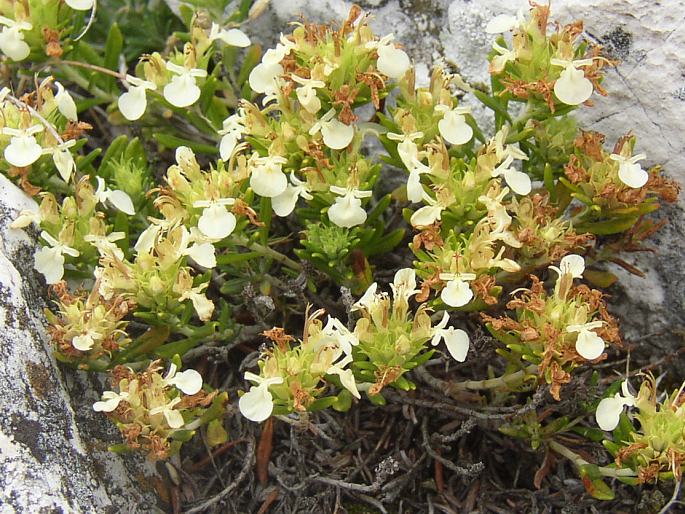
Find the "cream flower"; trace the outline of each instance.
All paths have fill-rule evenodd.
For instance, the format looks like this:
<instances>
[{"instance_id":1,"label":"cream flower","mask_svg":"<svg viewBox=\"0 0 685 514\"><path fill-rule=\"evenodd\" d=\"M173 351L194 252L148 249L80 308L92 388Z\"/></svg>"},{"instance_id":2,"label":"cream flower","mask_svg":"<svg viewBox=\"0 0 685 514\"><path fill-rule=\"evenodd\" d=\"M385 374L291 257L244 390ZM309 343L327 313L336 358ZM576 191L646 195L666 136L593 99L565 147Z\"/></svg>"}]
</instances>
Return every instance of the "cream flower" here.
<instances>
[{"instance_id":1,"label":"cream flower","mask_svg":"<svg viewBox=\"0 0 685 514\"><path fill-rule=\"evenodd\" d=\"M147 106L147 98L146 94L147 90L155 90L157 87L155 83L141 79L131 75L126 75L126 81L130 86L127 92L124 92L118 99L117 105L122 115L129 121L137 121L144 113Z\"/></svg>"},{"instance_id":2,"label":"cream flower","mask_svg":"<svg viewBox=\"0 0 685 514\"><path fill-rule=\"evenodd\" d=\"M357 302L352 305L351 311L355 311L363 309L370 310L374 304L377 298L377 292L378 286L376 282L373 282L367 289L361 298Z\"/></svg>"},{"instance_id":3,"label":"cream flower","mask_svg":"<svg viewBox=\"0 0 685 514\"><path fill-rule=\"evenodd\" d=\"M335 109L331 109L309 129L309 134L314 135L320 131L323 137L323 141L325 145L332 149L338 150L346 148L351 142L354 136L354 126L345 124L334 118L336 114Z\"/></svg>"},{"instance_id":4,"label":"cream flower","mask_svg":"<svg viewBox=\"0 0 685 514\"><path fill-rule=\"evenodd\" d=\"M353 362L353 357L348 354L341 360L329 367L326 373L330 375L339 375L341 383L355 398L360 399L361 397L355 381L353 371L350 369L344 369L344 367Z\"/></svg>"},{"instance_id":5,"label":"cream flower","mask_svg":"<svg viewBox=\"0 0 685 514\"><path fill-rule=\"evenodd\" d=\"M214 309L214 303L206 297L202 292L207 286L207 283L203 283L196 287L186 291L179 297L179 301L190 299L198 316L201 321L208 321L212 316Z\"/></svg>"},{"instance_id":6,"label":"cream flower","mask_svg":"<svg viewBox=\"0 0 685 514\"><path fill-rule=\"evenodd\" d=\"M438 128L441 135L447 142L453 145L462 145L467 143L473 138L473 129L466 121L465 115L471 113L470 107L459 107L451 109L444 105L437 105L435 110L442 113L443 117L438 123Z\"/></svg>"},{"instance_id":7,"label":"cream flower","mask_svg":"<svg viewBox=\"0 0 685 514\"><path fill-rule=\"evenodd\" d=\"M372 195L372 191L363 191L355 189L348 189L335 186L330 186L330 191L339 196L328 210L328 217L335 225L345 228L349 228L363 224L366 220L367 214L362 205L361 198L367 198Z\"/></svg>"},{"instance_id":8,"label":"cream flower","mask_svg":"<svg viewBox=\"0 0 685 514\"><path fill-rule=\"evenodd\" d=\"M197 226L201 233L213 240L221 240L227 237L232 233L236 226L237 221L235 215L226 208L226 206L231 206L235 203L235 199L231 198L223 198L215 200L198 200L193 203L193 208L203 208L203 212L198 220Z\"/></svg>"},{"instance_id":9,"label":"cream flower","mask_svg":"<svg viewBox=\"0 0 685 514\"><path fill-rule=\"evenodd\" d=\"M95 344L95 340L101 338L101 335L95 331L90 328L88 331L72 338L72 346L77 350L85 352L91 350Z\"/></svg>"},{"instance_id":10,"label":"cream flower","mask_svg":"<svg viewBox=\"0 0 685 514\"><path fill-rule=\"evenodd\" d=\"M50 245L43 247L34 254L34 269L44 275L47 284L54 284L60 282L64 274L64 265L65 261L64 254L74 257L77 257L81 254L75 249L63 244L48 233L43 231L40 236Z\"/></svg>"},{"instance_id":11,"label":"cream flower","mask_svg":"<svg viewBox=\"0 0 685 514\"><path fill-rule=\"evenodd\" d=\"M69 149L76 144L76 140L68 140L51 149L50 150L52 154L53 161L62 179L66 182L68 182L76 167L75 161L72 154Z\"/></svg>"},{"instance_id":12,"label":"cream flower","mask_svg":"<svg viewBox=\"0 0 685 514\"><path fill-rule=\"evenodd\" d=\"M468 353L470 342L468 334L463 330L452 327L446 328L450 318L449 314L445 310L442 320L432 330L432 337L431 344L436 347L443 339L451 356L458 362L464 362Z\"/></svg>"},{"instance_id":13,"label":"cream flower","mask_svg":"<svg viewBox=\"0 0 685 514\"><path fill-rule=\"evenodd\" d=\"M84 236L84 240L96 248L101 256L113 255L115 257L119 260L124 260L124 252L115 244L115 242L126 238L126 232L112 232L106 236L98 235L91 235L91 234Z\"/></svg>"},{"instance_id":14,"label":"cream flower","mask_svg":"<svg viewBox=\"0 0 685 514\"><path fill-rule=\"evenodd\" d=\"M280 156L256 157L255 162L250 171L250 186L257 195L272 198L280 195L286 190L288 183L287 177L282 170L282 166L288 160Z\"/></svg>"},{"instance_id":15,"label":"cream flower","mask_svg":"<svg viewBox=\"0 0 685 514\"><path fill-rule=\"evenodd\" d=\"M596 359L601 356L605 348L605 343L603 339L592 330L603 326L603 321L595 321L579 325L570 325L565 328L568 333L578 333L575 345L576 350L580 356L591 361Z\"/></svg>"},{"instance_id":16,"label":"cream flower","mask_svg":"<svg viewBox=\"0 0 685 514\"><path fill-rule=\"evenodd\" d=\"M286 56L290 54L292 50L296 48L296 44L281 33L280 37L280 41L275 48L267 50L262 58L262 63L271 64L279 64Z\"/></svg>"},{"instance_id":17,"label":"cream flower","mask_svg":"<svg viewBox=\"0 0 685 514\"><path fill-rule=\"evenodd\" d=\"M489 21L485 28L485 32L489 34L500 34L511 31L518 27L521 22L521 12L518 17L513 15L501 14Z\"/></svg>"},{"instance_id":18,"label":"cream flower","mask_svg":"<svg viewBox=\"0 0 685 514\"><path fill-rule=\"evenodd\" d=\"M241 137L246 132L244 113L241 109L241 112L231 115L223 121L222 129L218 131L218 134L222 136L219 147L220 156L223 161L228 161L233 153Z\"/></svg>"},{"instance_id":19,"label":"cream flower","mask_svg":"<svg viewBox=\"0 0 685 514\"><path fill-rule=\"evenodd\" d=\"M217 23L213 22L211 26L208 38L210 42L217 40L222 40L226 45L243 48L250 46L251 42L249 38L245 33L238 29L233 28L231 29L222 29Z\"/></svg>"},{"instance_id":20,"label":"cream flower","mask_svg":"<svg viewBox=\"0 0 685 514\"><path fill-rule=\"evenodd\" d=\"M13 20L0 15L0 25L5 25L0 33L0 51L15 61L20 61L25 59L30 53L30 47L24 40L24 35L22 31L30 30L33 28L31 23Z\"/></svg>"},{"instance_id":21,"label":"cream flower","mask_svg":"<svg viewBox=\"0 0 685 514\"><path fill-rule=\"evenodd\" d=\"M173 429L181 428L185 423L182 415L180 411L174 409L175 406L181 402L181 397L177 397L162 405L154 408L149 411L150 415L154 416L162 413L169 427Z\"/></svg>"},{"instance_id":22,"label":"cream flower","mask_svg":"<svg viewBox=\"0 0 685 514\"><path fill-rule=\"evenodd\" d=\"M151 224L140 234L134 246L134 250L139 254L144 253L149 253L153 249L162 230L162 226L155 224Z\"/></svg>"},{"instance_id":23,"label":"cream flower","mask_svg":"<svg viewBox=\"0 0 685 514\"><path fill-rule=\"evenodd\" d=\"M616 154L611 154L609 158L619 163L618 177L624 184L632 188L641 188L646 184L649 178L649 174L642 168L638 161L645 159L646 155L642 153L630 157L626 157Z\"/></svg>"},{"instance_id":24,"label":"cream flower","mask_svg":"<svg viewBox=\"0 0 685 514\"><path fill-rule=\"evenodd\" d=\"M472 299L474 295L467 281L476 280L476 275L472 273L441 273L438 277L442 280L447 280L448 282L442 290L440 296L442 301L447 305L453 307L461 307L469 303Z\"/></svg>"},{"instance_id":25,"label":"cream flower","mask_svg":"<svg viewBox=\"0 0 685 514\"><path fill-rule=\"evenodd\" d=\"M290 179L291 183L288 184L285 191L276 197L273 197L271 202L273 210L277 216L282 217L288 216L294 210L298 200L301 197L307 200L311 200L313 199L306 181L302 181L295 176L294 171L290 175Z\"/></svg>"},{"instance_id":26,"label":"cream flower","mask_svg":"<svg viewBox=\"0 0 685 514\"><path fill-rule=\"evenodd\" d=\"M325 87L325 82L300 77L294 74L291 75L292 80L301 85L295 91L298 101L305 110L312 114L317 113L321 108L321 102L317 96L316 89Z\"/></svg>"},{"instance_id":27,"label":"cream flower","mask_svg":"<svg viewBox=\"0 0 685 514\"><path fill-rule=\"evenodd\" d=\"M500 73L503 71L507 63L516 59L517 55L515 50L502 46L495 42L492 48L498 53L492 59L490 63L490 71L495 74Z\"/></svg>"},{"instance_id":28,"label":"cream flower","mask_svg":"<svg viewBox=\"0 0 685 514\"><path fill-rule=\"evenodd\" d=\"M270 385L282 384L284 381L282 377L263 378L260 376L250 372L245 372L245 379L257 383L239 399L239 409L245 418L255 422L261 422L269 418L273 411L273 398L268 389Z\"/></svg>"},{"instance_id":29,"label":"cream flower","mask_svg":"<svg viewBox=\"0 0 685 514\"><path fill-rule=\"evenodd\" d=\"M15 229L21 229L26 227L32 224L39 226L42 220L40 212L37 208L36 210L29 209L20 212L18 217L10 224L10 228Z\"/></svg>"},{"instance_id":30,"label":"cream flower","mask_svg":"<svg viewBox=\"0 0 685 514\"><path fill-rule=\"evenodd\" d=\"M167 85L163 88L163 95L166 100L173 105L180 108L189 106L193 104L199 99L201 92L200 88L196 85L196 78L202 78L207 76L206 70L193 68L193 70L167 61L166 66L168 70L175 74Z\"/></svg>"},{"instance_id":31,"label":"cream flower","mask_svg":"<svg viewBox=\"0 0 685 514\"><path fill-rule=\"evenodd\" d=\"M57 92L54 98L56 102L59 112L70 121L77 121L77 108L75 102L71 96L60 83L56 81L54 84L57 88Z\"/></svg>"},{"instance_id":32,"label":"cream flower","mask_svg":"<svg viewBox=\"0 0 685 514\"><path fill-rule=\"evenodd\" d=\"M7 162L12 165L18 167L25 167L30 165L37 161L43 153L43 149L36 141L34 135L44 130L43 125L37 124L25 129L16 129L8 127L2 128L2 134L12 136L9 144L4 151L4 156Z\"/></svg>"},{"instance_id":33,"label":"cream flower","mask_svg":"<svg viewBox=\"0 0 685 514\"><path fill-rule=\"evenodd\" d=\"M560 277L565 274L569 273L574 278L581 278L585 270L585 262L582 256L574 254L569 254L561 259L559 267L549 266L549 268L555 271Z\"/></svg>"},{"instance_id":34,"label":"cream flower","mask_svg":"<svg viewBox=\"0 0 685 514\"><path fill-rule=\"evenodd\" d=\"M532 183L530 177L525 173L510 167L513 161L513 157L509 154L504 161L492 171L491 176L496 177L503 176L504 180L514 193L521 195L527 195L532 190Z\"/></svg>"},{"instance_id":35,"label":"cream flower","mask_svg":"<svg viewBox=\"0 0 685 514\"><path fill-rule=\"evenodd\" d=\"M405 166L410 172L407 182L407 197L410 202L419 202L424 198L425 192L420 179L420 174L430 173L430 168L421 162L418 147L414 140L423 137L422 131L408 134L401 134L387 133L388 139L393 140L400 141L397 146L397 150L401 160Z\"/></svg>"},{"instance_id":36,"label":"cream flower","mask_svg":"<svg viewBox=\"0 0 685 514\"><path fill-rule=\"evenodd\" d=\"M410 218L410 222L413 227L429 226L437 221L441 220L442 211L447 207L441 202L435 200L424 192L423 200L429 204L418 209Z\"/></svg>"},{"instance_id":37,"label":"cream flower","mask_svg":"<svg viewBox=\"0 0 685 514\"><path fill-rule=\"evenodd\" d=\"M416 271L412 268L404 268L399 270L398 270L394 276L393 283L390 284L395 300L401 299L406 301L421 290L416 289L417 284L416 277Z\"/></svg>"},{"instance_id":38,"label":"cream flower","mask_svg":"<svg viewBox=\"0 0 685 514\"><path fill-rule=\"evenodd\" d=\"M193 395L197 393L201 390L203 382L202 376L196 370L190 369L181 372L177 372L177 366L173 363L171 363L167 374L164 378L164 382L168 385L173 386L180 390L187 395Z\"/></svg>"},{"instance_id":39,"label":"cream flower","mask_svg":"<svg viewBox=\"0 0 685 514\"><path fill-rule=\"evenodd\" d=\"M607 431L612 431L618 426L623 409L626 406L631 407L635 405L636 399L629 391L627 381L624 381L621 386L622 394L617 393L612 397L602 399L598 405L596 411L595 416L597 423L602 430Z\"/></svg>"},{"instance_id":40,"label":"cream flower","mask_svg":"<svg viewBox=\"0 0 685 514\"><path fill-rule=\"evenodd\" d=\"M119 394L113 391L105 391L102 395L102 400L94 403L93 406L93 410L97 412L112 412L118 407L120 402L126 400L129 396L127 392L123 392Z\"/></svg>"},{"instance_id":41,"label":"cream flower","mask_svg":"<svg viewBox=\"0 0 685 514\"><path fill-rule=\"evenodd\" d=\"M65 3L71 8L78 11L87 11L93 8L95 4L95 0L65 0Z\"/></svg>"},{"instance_id":42,"label":"cream flower","mask_svg":"<svg viewBox=\"0 0 685 514\"><path fill-rule=\"evenodd\" d=\"M377 67L378 71L392 79L399 80L403 78L411 66L411 62L406 52L396 47L392 42L394 36L390 34L381 39L380 41L367 43L367 48L376 48L378 54Z\"/></svg>"},{"instance_id":43,"label":"cream flower","mask_svg":"<svg viewBox=\"0 0 685 514\"><path fill-rule=\"evenodd\" d=\"M284 72L283 67L277 63L270 63L262 62L253 68L248 78L249 85L253 91L270 96L276 94L279 89L279 78Z\"/></svg>"},{"instance_id":44,"label":"cream flower","mask_svg":"<svg viewBox=\"0 0 685 514\"><path fill-rule=\"evenodd\" d=\"M565 67L559 78L555 83L554 88L554 93L560 101L568 105L578 105L589 99L593 91L593 85L591 81L585 77L584 72L577 68L593 64L591 59L586 59L570 61L566 60L553 58L549 61L552 65Z\"/></svg>"},{"instance_id":45,"label":"cream flower","mask_svg":"<svg viewBox=\"0 0 685 514\"><path fill-rule=\"evenodd\" d=\"M104 180L100 177L95 177L98 185L94 195L97 202L101 203L104 205L108 203L128 215L135 215L135 209L131 199L128 194L120 190L114 190L107 188Z\"/></svg>"}]
</instances>

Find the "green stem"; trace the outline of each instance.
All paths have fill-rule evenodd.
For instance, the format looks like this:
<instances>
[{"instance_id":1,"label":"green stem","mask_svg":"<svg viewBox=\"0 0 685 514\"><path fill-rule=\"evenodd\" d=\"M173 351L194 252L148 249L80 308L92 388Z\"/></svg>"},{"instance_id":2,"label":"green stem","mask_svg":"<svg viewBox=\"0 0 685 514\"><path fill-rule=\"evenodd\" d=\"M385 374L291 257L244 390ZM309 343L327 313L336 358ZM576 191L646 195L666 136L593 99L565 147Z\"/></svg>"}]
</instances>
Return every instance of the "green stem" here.
<instances>
[{"instance_id":1,"label":"green stem","mask_svg":"<svg viewBox=\"0 0 685 514\"><path fill-rule=\"evenodd\" d=\"M255 242L249 242L247 238L239 237L234 238L235 243L240 245L263 256L268 257L298 272L302 270L302 266L297 262L291 259L285 255L265 245Z\"/></svg>"},{"instance_id":2,"label":"green stem","mask_svg":"<svg viewBox=\"0 0 685 514\"><path fill-rule=\"evenodd\" d=\"M483 380L475 380L451 383L450 387L452 391L461 390L475 390L490 389L507 388L513 385L517 385L523 381L525 377L537 373L538 369L537 365L529 365L528 367L513 373L494 378Z\"/></svg>"},{"instance_id":3,"label":"green stem","mask_svg":"<svg viewBox=\"0 0 685 514\"><path fill-rule=\"evenodd\" d=\"M552 440L548 442L549 447L554 451L570 460L578 467L588 465L592 464L585 460L580 456L565 446L555 441ZM596 469L604 476L613 478L624 477L636 477L637 473L631 469L620 469L598 466Z\"/></svg>"}]
</instances>

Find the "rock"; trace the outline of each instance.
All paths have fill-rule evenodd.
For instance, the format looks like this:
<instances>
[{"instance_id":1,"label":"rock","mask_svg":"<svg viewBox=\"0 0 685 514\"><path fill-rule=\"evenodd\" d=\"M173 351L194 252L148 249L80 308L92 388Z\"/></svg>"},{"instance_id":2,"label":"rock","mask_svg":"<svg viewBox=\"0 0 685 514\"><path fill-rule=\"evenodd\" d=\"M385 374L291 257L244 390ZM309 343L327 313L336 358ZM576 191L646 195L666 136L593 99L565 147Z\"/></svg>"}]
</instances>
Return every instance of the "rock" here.
<instances>
[{"instance_id":1,"label":"rock","mask_svg":"<svg viewBox=\"0 0 685 514\"><path fill-rule=\"evenodd\" d=\"M37 280L32 268L35 241L22 230L9 229L9 224L22 209L35 208L35 203L0 174L0 317L3 321L3 329L0 333L0 413L0 512L63 513L80 512L131 512L146 504L145 512L154 512L157 498L132 481L133 472L151 474L140 461L124 459L107 451L107 445L119 441L117 431L105 418L94 413L91 406L98 396L85 374L76 374L68 369L64 374L52 357L45 329L43 287Z\"/></svg>"},{"instance_id":2,"label":"rock","mask_svg":"<svg viewBox=\"0 0 685 514\"><path fill-rule=\"evenodd\" d=\"M621 63L608 73L604 85L610 94L607 98L593 94L593 107L580 109L577 114L582 127L605 133L610 146L622 135L631 130L638 138L636 151L647 155L645 166L663 164L666 174L685 184L685 63L685 0L667 0L656 3L649 0L570 0L552 4L552 19L565 23L582 18L585 23L585 38L601 44ZM368 0L358 3L373 15L372 27L379 34L393 33L417 65L419 80L427 80L431 66L440 59L454 64L467 81L489 83L485 57L494 39L484 31L487 22L499 13L513 14L528 7L526 0ZM685 238L685 195L681 195L677 205L664 207L658 215L669 220L669 225L650 240L657 253L627 255L624 259L645 272L644 279L633 276L613 265L611 269L620 276L620 283L612 289L614 311L621 317L623 329L629 341L644 339L651 345L648 355L655 360L682 346L685 329L685 272L681 264ZM287 23L301 16L312 22L344 19L351 3L337 0L310 0L306 2L272 2L272 7L256 24L252 33L267 46L275 43L274 35L288 30ZM488 128L489 112L477 107L473 112ZM685 362L680 362L679 374L685 378Z\"/></svg>"}]
</instances>

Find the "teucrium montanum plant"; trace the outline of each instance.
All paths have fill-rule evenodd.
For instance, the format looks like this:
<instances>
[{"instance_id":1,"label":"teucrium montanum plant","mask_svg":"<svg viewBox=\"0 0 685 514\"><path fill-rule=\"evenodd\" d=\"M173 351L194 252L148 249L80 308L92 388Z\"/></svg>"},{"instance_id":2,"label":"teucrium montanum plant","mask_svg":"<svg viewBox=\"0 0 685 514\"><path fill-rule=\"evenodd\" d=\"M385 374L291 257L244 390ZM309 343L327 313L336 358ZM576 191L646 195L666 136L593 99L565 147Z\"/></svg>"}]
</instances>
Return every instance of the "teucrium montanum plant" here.
<instances>
[{"instance_id":1,"label":"teucrium montanum plant","mask_svg":"<svg viewBox=\"0 0 685 514\"><path fill-rule=\"evenodd\" d=\"M435 66L427 86L417 87L411 56L392 35L375 35L357 5L340 26L299 23L262 54L249 38L248 2L226 17L208 9L183 7L176 35L163 50L140 40L129 50L118 24L110 27L105 46L89 43L90 15L96 2L70 0L65 3L33 1L0 8L0 51L7 66L20 78L28 63L45 63L34 82L17 79L0 91L0 154L4 173L38 200L39 208L20 212L11 227L33 231L40 242L33 265L49 286L53 301L47 317L57 359L77 368L110 374L112 386L93 407L116 423L124 441L113 450L142 450L153 459L170 459L201 427L215 446L228 440L224 422L229 411L255 422L309 417L329 407L344 414L367 400L379 406L421 386L437 388L445 400L468 401L467 391L481 391L480 400L500 409L529 399L528 411L499 428L572 460L594 497L611 497L603 475L639 483L681 476L684 457L682 390L659 398L654 380L647 378L635 397L625 381L615 383L599 403L589 397L572 420L560 410L573 378L594 369L593 383L612 374L597 365L622 349L618 323L607 309L602 291L617 278L596 265L604 261L623 263L618 253L644 249L641 242L659 226L644 216L677 198L679 187L657 168L642 168L646 155L632 134L605 148L605 135L579 128L570 113L601 93L604 68L615 63L581 38L582 24L557 25L550 31L549 8L533 4L528 16L499 16L486 26L494 41L488 57L492 87L474 86L442 66ZM593 419L613 436L601 435L616 465L596 467L559 441L559 433L596 430ZM480 380L465 376L461 362L485 373L469 335L481 321L495 338L485 340L498 356ZM220 390L226 369L197 357L225 347L228 366L241 365L235 398ZM494 113L494 131L487 134L473 114L476 101ZM544 413L531 397L540 387L543 400L553 399ZM248 348L258 357L242 364L235 347ZM398 187L383 196L381 171ZM117 137L101 128L112 125L125 134ZM378 140L386 152L367 151ZM325 311L318 302L334 294Z\"/></svg>"}]
</instances>

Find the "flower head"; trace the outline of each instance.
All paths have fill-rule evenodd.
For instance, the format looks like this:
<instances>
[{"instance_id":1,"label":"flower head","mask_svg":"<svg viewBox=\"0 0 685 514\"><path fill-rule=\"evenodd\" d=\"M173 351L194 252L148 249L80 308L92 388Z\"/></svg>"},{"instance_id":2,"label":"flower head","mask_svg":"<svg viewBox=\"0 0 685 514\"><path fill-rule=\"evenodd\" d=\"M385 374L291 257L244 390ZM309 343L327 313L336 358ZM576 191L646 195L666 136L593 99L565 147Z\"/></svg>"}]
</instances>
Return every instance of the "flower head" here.
<instances>
[{"instance_id":1,"label":"flower head","mask_svg":"<svg viewBox=\"0 0 685 514\"><path fill-rule=\"evenodd\" d=\"M366 221L367 215L362 206L361 198L367 198L372 195L372 191L363 191L355 189L347 189L335 186L330 186L330 191L339 196L328 210L328 217L335 225L345 228L350 228L362 224Z\"/></svg>"},{"instance_id":2,"label":"flower head","mask_svg":"<svg viewBox=\"0 0 685 514\"><path fill-rule=\"evenodd\" d=\"M284 157L278 156L267 156L255 158L255 164L250 171L250 187L260 196L272 198L280 195L286 190L288 183L287 178L281 167L288 161Z\"/></svg>"},{"instance_id":3,"label":"flower head","mask_svg":"<svg viewBox=\"0 0 685 514\"><path fill-rule=\"evenodd\" d=\"M252 386L249 391L242 396L239 401L239 407L240 411L247 419L257 422L261 422L269 418L273 411L273 398L268 389L270 385L282 384L284 380L280 377L265 378L250 372L245 372L245 379L256 383L257 385Z\"/></svg>"},{"instance_id":4,"label":"flower head","mask_svg":"<svg viewBox=\"0 0 685 514\"><path fill-rule=\"evenodd\" d=\"M532 183L530 177L525 173L517 170L511 167L513 160L512 156L508 155L503 162L492 171L492 176L494 177L503 176L505 181L512 191L520 195L527 195L532 190Z\"/></svg>"},{"instance_id":5,"label":"flower head","mask_svg":"<svg viewBox=\"0 0 685 514\"><path fill-rule=\"evenodd\" d=\"M322 135L324 144L331 149L338 150L346 148L351 143L354 136L354 127L351 125L347 125L334 118L336 113L335 109L331 109L309 129L309 134L313 135L320 131Z\"/></svg>"},{"instance_id":6,"label":"flower head","mask_svg":"<svg viewBox=\"0 0 685 514\"><path fill-rule=\"evenodd\" d=\"M449 314L445 310L442 320L432 330L432 337L431 344L436 347L443 339L451 356L458 362L464 362L468 352L470 343L468 334L463 330L452 327L446 328L450 318Z\"/></svg>"},{"instance_id":7,"label":"flower head","mask_svg":"<svg viewBox=\"0 0 685 514\"><path fill-rule=\"evenodd\" d=\"M37 124L25 129L16 129L5 126L2 130L2 134L12 136L9 144L4 151L4 156L8 163L17 167L25 167L30 165L37 161L43 153L43 149L36 141L34 135L44 130L43 125Z\"/></svg>"},{"instance_id":8,"label":"flower head","mask_svg":"<svg viewBox=\"0 0 685 514\"><path fill-rule=\"evenodd\" d=\"M602 430L606 431L610 431L614 429L618 426L620 420L620 416L625 406L635 406L636 398L630 392L628 388L628 381L623 381L621 388L623 393L617 393L612 397L602 399L598 405L595 415L597 423Z\"/></svg>"},{"instance_id":9,"label":"flower head","mask_svg":"<svg viewBox=\"0 0 685 514\"><path fill-rule=\"evenodd\" d=\"M171 363L167 374L164 378L164 380L167 385L171 385L182 391L185 395L193 395L199 392L202 387L203 380L201 375L196 370L190 369L181 372L177 372L177 366L173 363Z\"/></svg>"},{"instance_id":10,"label":"flower head","mask_svg":"<svg viewBox=\"0 0 685 514\"><path fill-rule=\"evenodd\" d=\"M129 396L127 392L123 392L119 394L113 391L105 391L102 395L102 400L94 403L93 406L93 410L97 412L111 412L115 410L118 406L120 402L126 400Z\"/></svg>"},{"instance_id":11,"label":"flower head","mask_svg":"<svg viewBox=\"0 0 685 514\"><path fill-rule=\"evenodd\" d=\"M168 70L175 74L169 83L164 87L163 92L164 97L168 102L177 107L187 107L193 104L199 99L201 92L200 88L196 85L196 78L200 78L208 76L206 70L200 69L192 69L177 65L171 62L167 62L166 66Z\"/></svg>"},{"instance_id":12,"label":"flower head","mask_svg":"<svg viewBox=\"0 0 685 514\"><path fill-rule=\"evenodd\" d=\"M130 84L128 91L122 94L118 99L117 104L120 112L127 120L132 121L138 120L145 112L147 105L147 99L146 94L147 90L155 90L157 86L155 83L141 79L131 75L126 75L126 82Z\"/></svg>"},{"instance_id":13,"label":"flower head","mask_svg":"<svg viewBox=\"0 0 685 514\"><path fill-rule=\"evenodd\" d=\"M570 254L562 258L559 267L551 266L549 268L557 272L560 277L566 274L571 274L573 278L581 278L585 270L585 262L582 256L574 254Z\"/></svg>"},{"instance_id":14,"label":"flower head","mask_svg":"<svg viewBox=\"0 0 685 514\"><path fill-rule=\"evenodd\" d=\"M21 31L32 30L32 24L24 21L18 21L0 16L0 25L4 25L0 34L0 51L15 61L20 61L26 58L30 53L30 47L24 40L24 35Z\"/></svg>"},{"instance_id":15,"label":"flower head","mask_svg":"<svg viewBox=\"0 0 685 514\"><path fill-rule=\"evenodd\" d=\"M57 88L57 92L54 98L56 102L59 112L69 120L72 121L77 121L77 107L72 97L58 81L54 83Z\"/></svg>"},{"instance_id":16,"label":"flower head","mask_svg":"<svg viewBox=\"0 0 685 514\"><path fill-rule=\"evenodd\" d=\"M65 3L71 8L77 11L87 11L93 8L95 4L95 0L65 0Z\"/></svg>"},{"instance_id":17,"label":"flower head","mask_svg":"<svg viewBox=\"0 0 685 514\"><path fill-rule=\"evenodd\" d=\"M632 188L641 188L646 184L649 178L649 174L642 168L638 161L645 159L646 155L642 153L630 157L626 157L622 155L614 154L610 154L610 159L618 162L619 166L618 177L624 184Z\"/></svg>"},{"instance_id":18,"label":"flower head","mask_svg":"<svg viewBox=\"0 0 685 514\"><path fill-rule=\"evenodd\" d=\"M238 29L233 28L231 29L222 29L218 24L213 22L211 26L208 38L210 42L217 40L222 40L226 45L244 48L250 46L251 42L249 38L245 33Z\"/></svg>"},{"instance_id":19,"label":"flower head","mask_svg":"<svg viewBox=\"0 0 685 514\"><path fill-rule=\"evenodd\" d=\"M471 109L467 107L459 107L451 109L444 105L438 105L435 110L443 113L443 117L438 123L438 128L441 135L447 142L453 145L462 145L467 143L473 138L473 129L466 121L465 115L471 113Z\"/></svg>"},{"instance_id":20,"label":"flower head","mask_svg":"<svg viewBox=\"0 0 685 514\"><path fill-rule=\"evenodd\" d=\"M301 197L307 200L312 200L313 196L310 194L310 190L306 182L299 179L295 176L294 171L290 175L290 182L287 186L285 191L279 195L272 198L272 207L277 216L284 217L289 215L294 210L298 200Z\"/></svg>"},{"instance_id":21,"label":"flower head","mask_svg":"<svg viewBox=\"0 0 685 514\"><path fill-rule=\"evenodd\" d=\"M380 72L395 80L399 80L403 78L411 66L411 62L406 52L396 47L392 42L394 36L390 34L382 38L380 41L367 43L367 47L375 47L378 54L377 67Z\"/></svg>"},{"instance_id":22,"label":"flower head","mask_svg":"<svg viewBox=\"0 0 685 514\"><path fill-rule=\"evenodd\" d=\"M43 247L34 254L34 269L43 274L47 283L52 284L58 283L62 278L64 274L64 263L65 261L64 254L74 257L77 257L81 254L75 249L63 244L48 233L43 231L40 236L50 245Z\"/></svg>"},{"instance_id":23,"label":"flower head","mask_svg":"<svg viewBox=\"0 0 685 514\"><path fill-rule=\"evenodd\" d=\"M605 345L605 341L593 331L593 329L600 328L604 325L604 321L594 321L580 325L570 325L565 328L568 333L578 333L575 345L576 350L580 356L590 361L594 360L601 356L604 351Z\"/></svg>"},{"instance_id":24,"label":"flower head","mask_svg":"<svg viewBox=\"0 0 685 514\"><path fill-rule=\"evenodd\" d=\"M441 292L441 298L444 303L452 307L462 307L470 302L474 295L468 282L476 279L476 275L472 273L441 273L438 277L442 280L447 280L447 283Z\"/></svg>"},{"instance_id":25,"label":"flower head","mask_svg":"<svg viewBox=\"0 0 685 514\"><path fill-rule=\"evenodd\" d=\"M97 202L104 204L109 203L119 210L129 215L135 215L135 209L131 199L128 194L120 190L114 190L107 188L104 180L100 177L96 177L98 185L94 195Z\"/></svg>"},{"instance_id":26,"label":"flower head","mask_svg":"<svg viewBox=\"0 0 685 514\"><path fill-rule=\"evenodd\" d=\"M587 59L571 61L560 59L551 59L550 64L557 66L563 66L564 68L554 86L554 93L560 101L568 105L578 105L589 99L593 91L593 85L591 81L585 77L584 72L577 68L593 64L591 59Z\"/></svg>"},{"instance_id":27,"label":"flower head","mask_svg":"<svg viewBox=\"0 0 685 514\"><path fill-rule=\"evenodd\" d=\"M213 240L221 240L227 237L232 233L236 226L237 221L235 215L225 207L235 204L235 199L231 198L222 198L214 200L198 200L193 203L193 207L198 208L204 208L198 222L198 228L202 234Z\"/></svg>"},{"instance_id":28,"label":"flower head","mask_svg":"<svg viewBox=\"0 0 685 514\"><path fill-rule=\"evenodd\" d=\"M347 355L342 359L327 369L326 373L330 375L339 375L341 383L355 398L360 399L361 397L355 381L353 372L350 368L346 369L344 367L353 361L353 357L351 355Z\"/></svg>"}]
</instances>

